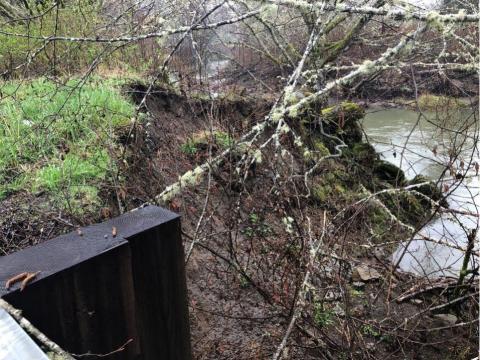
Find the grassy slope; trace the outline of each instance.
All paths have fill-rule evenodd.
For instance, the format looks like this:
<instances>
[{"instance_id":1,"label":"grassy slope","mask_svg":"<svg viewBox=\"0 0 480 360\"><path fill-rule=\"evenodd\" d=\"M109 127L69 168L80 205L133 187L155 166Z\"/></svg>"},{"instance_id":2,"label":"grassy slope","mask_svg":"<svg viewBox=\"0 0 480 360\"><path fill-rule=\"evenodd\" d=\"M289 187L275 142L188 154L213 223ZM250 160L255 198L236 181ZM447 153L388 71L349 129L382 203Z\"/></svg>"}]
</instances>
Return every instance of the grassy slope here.
<instances>
[{"instance_id":1,"label":"grassy slope","mask_svg":"<svg viewBox=\"0 0 480 360\"><path fill-rule=\"evenodd\" d=\"M82 85L79 80L72 80L63 85L43 78L33 80L9 82L0 85L0 199L19 191L47 192L55 201L67 201L79 209L95 204L98 200L97 194L100 187L107 182L115 166L113 159L117 147L115 139L119 129L128 125L134 113L134 105L125 99L119 92L119 81L94 78Z\"/></svg>"}]
</instances>

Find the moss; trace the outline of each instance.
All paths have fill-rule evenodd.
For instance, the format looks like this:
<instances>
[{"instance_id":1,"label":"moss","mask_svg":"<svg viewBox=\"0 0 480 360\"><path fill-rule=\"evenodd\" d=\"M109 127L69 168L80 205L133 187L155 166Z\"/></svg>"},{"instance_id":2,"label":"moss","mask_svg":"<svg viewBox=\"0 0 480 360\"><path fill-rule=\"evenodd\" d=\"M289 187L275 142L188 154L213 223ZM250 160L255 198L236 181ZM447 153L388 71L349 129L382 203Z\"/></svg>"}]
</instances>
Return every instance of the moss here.
<instances>
[{"instance_id":1,"label":"moss","mask_svg":"<svg viewBox=\"0 0 480 360\"><path fill-rule=\"evenodd\" d=\"M371 218L373 224L377 226L379 228L384 229L386 226L390 221L390 216L387 211L383 208L379 206L375 206L372 211L371 213L370 220Z\"/></svg>"},{"instance_id":2,"label":"moss","mask_svg":"<svg viewBox=\"0 0 480 360\"><path fill-rule=\"evenodd\" d=\"M389 193L381 194L380 198L393 214L397 216L402 221L411 224L415 226L420 224L425 219L428 214L424 205L420 198L412 193L403 191L405 192Z\"/></svg>"},{"instance_id":3,"label":"moss","mask_svg":"<svg viewBox=\"0 0 480 360\"><path fill-rule=\"evenodd\" d=\"M314 135L314 127L309 117L303 116L305 117L300 118L298 122L299 126L298 125L299 130L299 134L304 138L308 138Z\"/></svg>"},{"instance_id":4,"label":"moss","mask_svg":"<svg viewBox=\"0 0 480 360\"><path fill-rule=\"evenodd\" d=\"M221 131L215 131L214 134L215 142L223 149L230 148L233 144L233 139L230 135L225 132Z\"/></svg>"},{"instance_id":5,"label":"moss","mask_svg":"<svg viewBox=\"0 0 480 360\"><path fill-rule=\"evenodd\" d=\"M340 104L321 110L321 115L325 123L324 128L325 132L340 137L346 144L351 145L362 141L363 134L360 126L358 122L361 119L365 116L365 112L363 108L356 103L348 102L343 102Z\"/></svg>"},{"instance_id":6,"label":"moss","mask_svg":"<svg viewBox=\"0 0 480 360\"><path fill-rule=\"evenodd\" d=\"M318 152L318 154L322 157L330 155L330 152L323 142L319 139L314 139L313 144L313 149Z\"/></svg>"},{"instance_id":7,"label":"moss","mask_svg":"<svg viewBox=\"0 0 480 360\"><path fill-rule=\"evenodd\" d=\"M416 175L412 180L407 183L407 185L417 185L415 184L427 183L413 189L435 201L440 202L441 206L448 207L448 203L443 197L442 191L431 181L423 175ZM430 208L431 204L426 199L422 198L423 203Z\"/></svg>"},{"instance_id":8,"label":"moss","mask_svg":"<svg viewBox=\"0 0 480 360\"><path fill-rule=\"evenodd\" d=\"M397 222L393 221L389 212L375 202L371 202L365 218L365 222L368 223L368 228L371 229L371 235L373 235L370 239L373 243L378 244L387 252L394 252L398 244L395 242L391 242L392 237L403 236L401 229L403 228L397 226ZM396 215L396 209L392 212Z\"/></svg>"},{"instance_id":9,"label":"moss","mask_svg":"<svg viewBox=\"0 0 480 360\"><path fill-rule=\"evenodd\" d=\"M427 182L427 183L417 188L407 191L403 191L384 193L380 195L380 199L394 215L404 222L416 226L422 223L430 213L432 206L431 202L423 196L417 193L420 193L429 197L436 201L441 200L442 196L441 192L435 185L422 175L417 175L412 181L406 181L403 173L399 168L394 165L384 161L377 161L375 169L377 178L379 174L383 183L383 188L389 188L400 185L405 186ZM383 223L388 220L389 215L381 209L372 214L371 218L373 221L374 229L381 229ZM378 179L372 179L371 183L377 190L381 189L382 184L378 184ZM445 201L442 206L448 206Z\"/></svg>"},{"instance_id":10,"label":"moss","mask_svg":"<svg viewBox=\"0 0 480 360\"><path fill-rule=\"evenodd\" d=\"M355 143L351 148L350 154L355 161L363 165L370 165L380 159L374 148L371 144L367 143Z\"/></svg>"},{"instance_id":11,"label":"moss","mask_svg":"<svg viewBox=\"0 0 480 360\"><path fill-rule=\"evenodd\" d=\"M356 198L357 196L353 187L354 181L348 173L341 167L337 168L332 168L322 174L322 175L315 178L315 183L312 187L311 192L311 198L314 203L325 205L326 204L335 206L338 202L343 203L348 202Z\"/></svg>"},{"instance_id":12,"label":"moss","mask_svg":"<svg viewBox=\"0 0 480 360\"><path fill-rule=\"evenodd\" d=\"M391 185L396 186L403 186L406 182L406 178L404 172L399 168L395 165L383 160L376 160L373 167L373 172L376 177L381 180L386 182Z\"/></svg>"},{"instance_id":13,"label":"moss","mask_svg":"<svg viewBox=\"0 0 480 360\"><path fill-rule=\"evenodd\" d=\"M276 123L280 121L284 116L283 112L279 110L275 110L271 116L271 118L272 122Z\"/></svg>"},{"instance_id":14,"label":"moss","mask_svg":"<svg viewBox=\"0 0 480 360\"><path fill-rule=\"evenodd\" d=\"M465 102L460 99L446 96L441 96L430 94L423 94L418 97L417 103L419 108L423 111L434 111L440 109L457 109L467 107L468 103Z\"/></svg>"},{"instance_id":15,"label":"moss","mask_svg":"<svg viewBox=\"0 0 480 360\"><path fill-rule=\"evenodd\" d=\"M307 162L310 161L317 161L322 158L330 155L331 154L329 150L325 145L321 138L313 136L309 137L306 135L302 137L306 142L309 146L308 150L304 152L304 158Z\"/></svg>"},{"instance_id":16,"label":"moss","mask_svg":"<svg viewBox=\"0 0 480 360\"><path fill-rule=\"evenodd\" d=\"M334 122L338 120L338 116L342 111L344 114L345 121L357 121L361 119L365 116L365 110L359 105L355 103L351 102L341 102L343 103L326 108L322 109L321 114L324 119L328 121Z\"/></svg>"},{"instance_id":17,"label":"moss","mask_svg":"<svg viewBox=\"0 0 480 360\"><path fill-rule=\"evenodd\" d=\"M338 40L340 41L336 41L326 44L325 46L325 50L335 52L335 53L339 50L343 48L346 42L345 40Z\"/></svg>"},{"instance_id":18,"label":"moss","mask_svg":"<svg viewBox=\"0 0 480 360\"><path fill-rule=\"evenodd\" d=\"M232 146L234 139L230 135L222 131L216 130L212 132L208 131L201 131L193 134L185 143L181 145L181 151L188 155L193 155L207 150L210 144L211 144L213 148L222 149L226 149Z\"/></svg>"},{"instance_id":19,"label":"moss","mask_svg":"<svg viewBox=\"0 0 480 360\"><path fill-rule=\"evenodd\" d=\"M319 204L324 203L326 202L328 198L331 191L331 187L327 186L316 185L312 187L311 192L311 197L314 202Z\"/></svg>"},{"instance_id":20,"label":"moss","mask_svg":"<svg viewBox=\"0 0 480 360\"><path fill-rule=\"evenodd\" d=\"M193 92L189 94L189 97L194 100L197 100L201 102L209 102L212 100L212 96L210 93L204 92ZM220 94L219 97L221 96Z\"/></svg>"}]
</instances>

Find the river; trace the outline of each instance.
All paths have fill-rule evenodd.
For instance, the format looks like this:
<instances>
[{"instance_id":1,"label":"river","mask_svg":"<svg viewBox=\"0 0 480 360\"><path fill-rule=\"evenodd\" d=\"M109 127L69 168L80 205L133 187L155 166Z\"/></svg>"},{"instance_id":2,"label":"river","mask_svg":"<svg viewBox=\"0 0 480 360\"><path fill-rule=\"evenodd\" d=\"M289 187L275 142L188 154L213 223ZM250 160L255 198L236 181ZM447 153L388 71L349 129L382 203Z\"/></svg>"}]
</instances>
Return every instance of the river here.
<instances>
[{"instance_id":1,"label":"river","mask_svg":"<svg viewBox=\"0 0 480 360\"><path fill-rule=\"evenodd\" d=\"M479 227L480 197L479 193L480 185L479 177L475 168L475 162L480 163L478 140L478 117L476 117L477 128L471 127L465 136L459 134L455 131L467 123L474 123L472 111L455 111L441 119L433 113L427 114L427 119L419 117L418 112L402 109L369 108L362 124L367 137L383 159L393 163L402 168L409 180L418 173L438 182L444 191L451 192L447 200L451 209L472 213L472 215L445 213L435 218L422 229L421 233L431 238L465 248L467 241L467 231ZM410 243L402 243L391 256L394 264L401 258L399 266L401 270L429 277L450 276L457 277L463 262L463 251L415 237ZM442 175L450 159L452 143L458 151L459 157L452 163L455 173L462 172L466 177L461 180L452 179L449 169L442 178ZM472 257L470 267L474 266L478 258ZM436 125L442 123L443 131ZM476 250L478 251L478 241L476 241Z\"/></svg>"}]
</instances>

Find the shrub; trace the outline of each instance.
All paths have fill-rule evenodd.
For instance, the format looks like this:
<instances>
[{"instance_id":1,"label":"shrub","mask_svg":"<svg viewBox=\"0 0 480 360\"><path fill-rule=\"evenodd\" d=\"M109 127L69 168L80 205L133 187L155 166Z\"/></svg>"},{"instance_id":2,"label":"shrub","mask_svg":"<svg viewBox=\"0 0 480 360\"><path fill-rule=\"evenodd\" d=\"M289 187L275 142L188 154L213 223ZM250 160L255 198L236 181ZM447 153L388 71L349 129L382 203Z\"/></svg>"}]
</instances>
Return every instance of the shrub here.
<instances>
[{"instance_id":1,"label":"shrub","mask_svg":"<svg viewBox=\"0 0 480 360\"><path fill-rule=\"evenodd\" d=\"M36 76L54 71L53 75L64 75L78 72L88 67L101 55L104 63L103 72L105 72L105 66L109 68L127 68L130 73L145 70L152 64L147 61L155 56L151 54L145 59L145 45L137 43L127 44L118 48L113 52L112 46L94 42L81 42L59 41L47 43L44 39L50 37L55 34L59 36L76 37L114 36L112 26L102 35L105 22L110 22L109 18L105 19L102 14L109 14L104 8L103 2L84 0L61 2L58 7L54 6L54 2L50 0L45 0L40 2L27 1L33 16L27 22L9 22L2 25L2 34L0 34L0 73L8 72L10 78L21 76ZM9 34L21 34L26 36L15 36ZM119 31L125 30L119 27ZM32 54L36 55L29 59Z\"/></svg>"},{"instance_id":2,"label":"shrub","mask_svg":"<svg viewBox=\"0 0 480 360\"><path fill-rule=\"evenodd\" d=\"M468 106L461 100L456 98L445 96L441 96L430 94L423 94L418 97L417 102L419 108L423 111L432 111L448 109L455 109L464 107Z\"/></svg>"}]
</instances>

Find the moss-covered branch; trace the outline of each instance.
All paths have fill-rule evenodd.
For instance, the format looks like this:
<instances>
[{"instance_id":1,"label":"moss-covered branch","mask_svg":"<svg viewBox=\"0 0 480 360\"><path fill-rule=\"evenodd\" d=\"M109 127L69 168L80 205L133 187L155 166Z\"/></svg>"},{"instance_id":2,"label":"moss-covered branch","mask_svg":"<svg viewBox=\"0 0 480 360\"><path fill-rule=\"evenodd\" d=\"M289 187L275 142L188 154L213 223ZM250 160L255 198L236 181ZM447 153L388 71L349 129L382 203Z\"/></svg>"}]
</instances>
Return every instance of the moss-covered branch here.
<instances>
[{"instance_id":1,"label":"moss-covered branch","mask_svg":"<svg viewBox=\"0 0 480 360\"><path fill-rule=\"evenodd\" d=\"M327 63L335 60L342 51L348 47L359 33L362 28L368 23L373 16L372 14L368 14L363 16L350 28L342 39L331 44L325 48L326 51L324 55L320 60L320 63L316 66L323 67ZM376 8L384 5L384 0L377 0L373 6Z\"/></svg>"},{"instance_id":2,"label":"moss-covered branch","mask_svg":"<svg viewBox=\"0 0 480 360\"><path fill-rule=\"evenodd\" d=\"M401 21L413 19L427 22L454 23L478 22L480 18L479 14L468 14L464 11L460 11L456 14L441 14L436 11L425 11L411 12L401 9L388 7L384 8L377 8L370 6L354 6L342 3L335 5L322 3L324 2L315 3L311 3L301 0L263 0L266 2L277 5L281 5L299 9L324 12L333 12L353 14L359 14L377 16L384 16L392 19Z\"/></svg>"}]
</instances>

